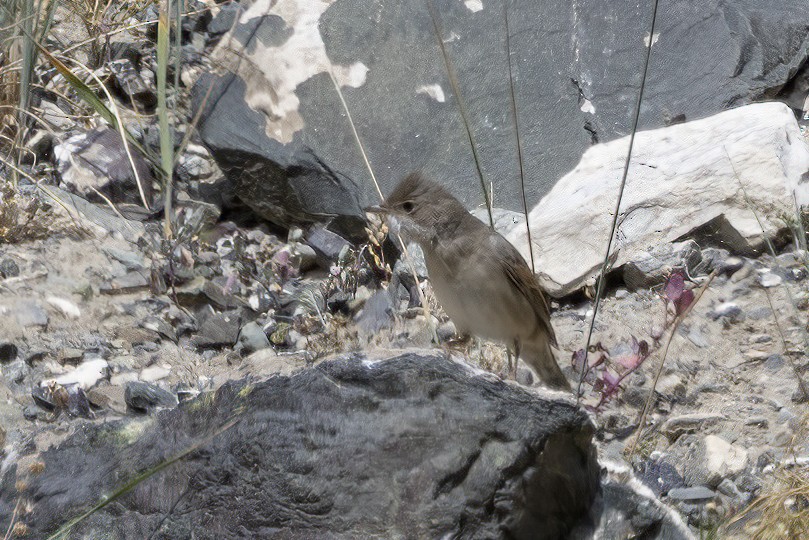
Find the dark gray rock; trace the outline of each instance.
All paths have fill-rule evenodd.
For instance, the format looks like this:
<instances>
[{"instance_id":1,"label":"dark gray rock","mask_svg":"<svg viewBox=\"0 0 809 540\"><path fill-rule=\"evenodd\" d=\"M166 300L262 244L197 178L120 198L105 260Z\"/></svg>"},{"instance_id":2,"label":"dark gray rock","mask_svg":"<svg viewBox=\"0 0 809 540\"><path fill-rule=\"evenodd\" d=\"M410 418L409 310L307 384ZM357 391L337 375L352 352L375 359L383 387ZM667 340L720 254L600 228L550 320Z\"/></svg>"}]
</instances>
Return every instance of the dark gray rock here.
<instances>
[{"instance_id":1,"label":"dark gray rock","mask_svg":"<svg viewBox=\"0 0 809 540\"><path fill-rule=\"evenodd\" d=\"M638 258L627 263L623 267L623 278L624 282L630 290L645 289L664 282L671 271L676 268L685 268L690 276L702 260L702 254L696 242L690 240L685 242L675 243L666 243L655 246L648 252L644 253Z\"/></svg>"},{"instance_id":2,"label":"dark gray rock","mask_svg":"<svg viewBox=\"0 0 809 540\"><path fill-rule=\"evenodd\" d=\"M106 64L109 68L112 74L113 88L127 105L132 104L141 111L148 111L153 109L157 103L157 97L153 88L145 82L135 67L130 59L124 58Z\"/></svg>"},{"instance_id":3,"label":"dark gray rock","mask_svg":"<svg viewBox=\"0 0 809 540\"><path fill-rule=\"evenodd\" d=\"M305 237L306 244L310 246L316 253L318 264L325 268L336 262L341 251L346 247L351 247L351 243L338 234L323 227L314 226L307 231Z\"/></svg>"},{"instance_id":4,"label":"dark gray rock","mask_svg":"<svg viewBox=\"0 0 809 540\"><path fill-rule=\"evenodd\" d=\"M168 339L176 343L178 339L177 333L171 325L161 317L150 316L140 323L141 327L155 332L164 338Z\"/></svg>"},{"instance_id":5,"label":"dark gray rock","mask_svg":"<svg viewBox=\"0 0 809 540\"><path fill-rule=\"evenodd\" d=\"M232 28L236 20L244 10L244 6L237 2L221 4L219 12L211 21L208 25L206 29L210 36L218 36L227 32Z\"/></svg>"},{"instance_id":6,"label":"dark gray rock","mask_svg":"<svg viewBox=\"0 0 809 540\"><path fill-rule=\"evenodd\" d=\"M242 354L247 355L259 350L264 349L270 346L270 342L261 325L255 322L250 322L243 326L239 333L237 347L241 349Z\"/></svg>"},{"instance_id":7,"label":"dark gray rock","mask_svg":"<svg viewBox=\"0 0 809 540\"><path fill-rule=\"evenodd\" d=\"M695 540L693 536L679 515L658 500L652 492L631 475L628 469L607 463L602 478L602 491L592 508L591 524L577 528L568 536L569 540L615 539L678 540Z\"/></svg>"},{"instance_id":8,"label":"dark gray rock","mask_svg":"<svg viewBox=\"0 0 809 540\"><path fill-rule=\"evenodd\" d=\"M693 275L701 275L708 274L715 270L721 273L732 273L738 270L743 264L743 260L736 257L731 257L729 252L726 249L707 247L701 251L701 262L694 270ZM728 266L727 261L731 259L737 260L741 263L737 268L732 265Z\"/></svg>"},{"instance_id":9,"label":"dark gray rock","mask_svg":"<svg viewBox=\"0 0 809 540\"><path fill-rule=\"evenodd\" d=\"M685 486L684 480L673 465L663 458L649 459L640 464L636 470L639 476L640 481L654 492L656 496L665 495L673 489Z\"/></svg>"},{"instance_id":10,"label":"dark gray rock","mask_svg":"<svg viewBox=\"0 0 809 540\"><path fill-rule=\"evenodd\" d=\"M149 275L144 271L133 271L119 277L112 278L104 283L99 287L99 291L103 294L113 295L124 294L130 294L147 290L149 289L151 283Z\"/></svg>"},{"instance_id":11,"label":"dark gray rock","mask_svg":"<svg viewBox=\"0 0 809 540\"><path fill-rule=\"evenodd\" d=\"M18 347L14 343L6 342L4 343L0 343L0 363L7 363L12 361L16 359L18 354Z\"/></svg>"},{"instance_id":12,"label":"dark gray rock","mask_svg":"<svg viewBox=\"0 0 809 540\"><path fill-rule=\"evenodd\" d=\"M241 317L238 311L235 310L223 313L211 315L200 324L199 331L191 340L193 345L200 349L222 347L234 345L237 341L241 324Z\"/></svg>"},{"instance_id":13,"label":"dark gray rock","mask_svg":"<svg viewBox=\"0 0 809 540\"><path fill-rule=\"evenodd\" d=\"M139 381L128 381L125 388L124 399L126 404L132 411L140 413L151 413L163 408L174 408L178 403L178 399L176 395L152 383Z\"/></svg>"},{"instance_id":14,"label":"dark gray rock","mask_svg":"<svg viewBox=\"0 0 809 540\"><path fill-rule=\"evenodd\" d=\"M121 250L109 247L104 247L103 250L108 256L124 265L129 271L142 271L145 267L145 262L143 256L139 253L135 251L129 251Z\"/></svg>"},{"instance_id":15,"label":"dark gray rock","mask_svg":"<svg viewBox=\"0 0 809 540\"><path fill-rule=\"evenodd\" d=\"M19 276L20 272L19 266L17 264L12 258L7 257L0 260L0 278L7 278Z\"/></svg>"},{"instance_id":16,"label":"dark gray rock","mask_svg":"<svg viewBox=\"0 0 809 540\"><path fill-rule=\"evenodd\" d=\"M777 372L785 366L786 362L785 358L779 354L775 354L768 356L764 363L764 367L769 371L773 372Z\"/></svg>"},{"instance_id":17,"label":"dark gray rock","mask_svg":"<svg viewBox=\"0 0 809 540\"><path fill-rule=\"evenodd\" d=\"M141 198L132 166L119 133L112 129L104 127L74 136L55 148L58 169L62 183L71 191L87 199L104 203L103 198L98 195L97 191L114 202L141 203ZM147 203L151 205L153 176L147 161L133 145L128 146L141 183L141 187Z\"/></svg>"},{"instance_id":18,"label":"dark gray rock","mask_svg":"<svg viewBox=\"0 0 809 540\"><path fill-rule=\"evenodd\" d=\"M277 376L257 384L228 383L214 394L159 414L155 423L141 431L132 443L121 446L128 422L78 426L75 436L41 455L45 470L31 480L24 495L34 503L24 518L32 538L42 538L126 481L197 443L202 448L138 485L131 492L77 525L72 533L78 537L153 538L227 539L272 537L315 538L555 538L566 536L580 520L587 518L599 488L599 468L592 440L594 428L585 412L568 399L543 397L492 378L474 375L470 369L433 353L427 356L411 353L370 365L358 356L325 363L291 377ZM1 500L13 492L13 480L2 484ZM12 506L0 506L0 519L8 521ZM235 424L220 435L220 428L235 418Z\"/></svg>"},{"instance_id":19,"label":"dark gray rock","mask_svg":"<svg viewBox=\"0 0 809 540\"><path fill-rule=\"evenodd\" d=\"M202 277L197 277L188 283L177 289L176 294L177 300L182 306L196 309L204 305L211 305L219 309L229 309L243 307L247 305L243 300L237 297L229 290L224 287Z\"/></svg>"},{"instance_id":20,"label":"dark gray rock","mask_svg":"<svg viewBox=\"0 0 809 540\"><path fill-rule=\"evenodd\" d=\"M330 4L306 3L267 15L264 4L253 4L214 59L229 69L225 74L206 74L193 89L198 108L213 84L199 127L200 134L246 204L275 222L320 220L329 215L360 221L359 207L378 201L327 69L343 81L342 91L385 194L404 173L418 168L440 179L472 209L483 202L470 149L424 2L414 0L376 4L366 0L339 0ZM530 209L564 172L573 168L588 145L628 134L638 91L652 6L627 0L582 2L517 0L509 3L510 46L526 171L531 173L525 189ZM661 4L640 123L643 129L704 117L743 104L777 95L809 57L806 29L809 22L809 5L803 0L709 0L705 2ZM444 41L469 112L487 182L494 182L495 205L518 211L521 207L515 135L511 117L504 18L501 3L436 1ZM223 31L234 14L227 13L216 30ZM302 37L318 31L320 41ZM268 77L256 76L257 65Z\"/></svg>"},{"instance_id":21,"label":"dark gray rock","mask_svg":"<svg viewBox=\"0 0 809 540\"><path fill-rule=\"evenodd\" d=\"M393 274L390 287L393 291L397 290L399 283L407 289L409 296L408 308L412 308L420 305L420 300L419 285L414 276L414 272L420 282L425 280L428 276L427 270L422 249L418 244L412 243L407 246L407 256L403 254L396 262L393 269Z\"/></svg>"}]
</instances>

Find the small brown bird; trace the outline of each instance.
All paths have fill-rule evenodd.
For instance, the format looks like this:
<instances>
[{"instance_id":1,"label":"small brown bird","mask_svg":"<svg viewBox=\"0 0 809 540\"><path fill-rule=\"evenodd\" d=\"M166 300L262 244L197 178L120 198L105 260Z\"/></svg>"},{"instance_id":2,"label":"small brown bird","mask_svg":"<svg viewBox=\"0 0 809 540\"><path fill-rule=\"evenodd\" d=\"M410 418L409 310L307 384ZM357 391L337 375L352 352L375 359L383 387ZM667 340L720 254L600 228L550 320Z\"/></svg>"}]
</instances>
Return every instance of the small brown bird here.
<instances>
[{"instance_id":1,"label":"small brown bird","mask_svg":"<svg viewBox=\"0 0 809 540\"><path fill-rule=\"evenodd\" d=\"M503 342L536 371L540 379L550 388L570 390L570 385L556 362L552 349L556 342L550 319L549 305L532 272L520 254L505 238L470 214L459 201L444 188L419 173L411 173L403 179L381 206L367 209L391 216L397 220L403 236L421 246L435 295L461 334L473 334L483 338Z\"/></svg>"}]
</instances>

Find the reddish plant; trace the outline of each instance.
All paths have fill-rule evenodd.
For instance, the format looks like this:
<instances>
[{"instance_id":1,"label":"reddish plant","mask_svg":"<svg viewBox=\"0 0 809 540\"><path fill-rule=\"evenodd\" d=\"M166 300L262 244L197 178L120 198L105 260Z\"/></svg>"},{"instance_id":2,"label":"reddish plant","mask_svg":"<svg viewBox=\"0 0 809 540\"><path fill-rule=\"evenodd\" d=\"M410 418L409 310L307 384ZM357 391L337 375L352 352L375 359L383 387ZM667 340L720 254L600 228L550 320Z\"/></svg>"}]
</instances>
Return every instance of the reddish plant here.
<instances>
[{"instance_id":1,"label":"reddish plant","mask_svg":"<svg viewBox=\"0 0 809 540\"><path fill-rule=\"evenodd\" d=\"M652 346L645 340L639 340L633 334L627 348L631 351L613 358L608 349L600 342L593 345L587 353L582 348L572 354L571 362L575 371L579 373L585 369L584 381L592 386L593 392L600 394L600 400L592 409L598 411L618 393L624 380L638 369L659 347L661 334L652 336ZM664 331L668 330L680 315L684 313L695 300L693 289L686 286L687 277L684 270L676 269L669 275L662 289L661 296L665 304L665 314Z\"/></svg>"}]
</instances>

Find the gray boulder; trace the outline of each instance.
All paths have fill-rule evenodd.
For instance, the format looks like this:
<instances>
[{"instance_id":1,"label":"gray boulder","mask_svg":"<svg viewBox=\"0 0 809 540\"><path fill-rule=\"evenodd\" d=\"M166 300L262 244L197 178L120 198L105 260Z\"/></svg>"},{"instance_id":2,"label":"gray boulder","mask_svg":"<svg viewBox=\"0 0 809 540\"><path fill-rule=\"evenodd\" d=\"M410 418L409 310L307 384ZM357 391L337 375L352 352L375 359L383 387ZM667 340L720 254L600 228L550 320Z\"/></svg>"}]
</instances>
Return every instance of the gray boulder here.
<instances>
[{"instance_id":1,"label":"gray boulder","mask_svg":"<svg viewBox=\"0 0 809 540\"><path fill-rule=\"evenodd\" d=\"M599 468L592 439L594 427L585 412L559 392L538 395L433 353L408 352L378 363L361 356L344 357L289 376L276 376L260 383L228 382L214 394L158 414L154 423L132 427L128 421L82 426L66 442L41 454L44 470L30 479L24 495L32 511L17 517L29 526L29 537L42 538L135 476L209 436L235 417L235 425L76 526L75 537L189 539L278 538L559 538L573 530L581 519L587 521L599 489ZM0 489L0 501L16 498L12 471L7 473ZM0 505L0 520L7 521L14 504Z\"/></svg>"}]
</instances>

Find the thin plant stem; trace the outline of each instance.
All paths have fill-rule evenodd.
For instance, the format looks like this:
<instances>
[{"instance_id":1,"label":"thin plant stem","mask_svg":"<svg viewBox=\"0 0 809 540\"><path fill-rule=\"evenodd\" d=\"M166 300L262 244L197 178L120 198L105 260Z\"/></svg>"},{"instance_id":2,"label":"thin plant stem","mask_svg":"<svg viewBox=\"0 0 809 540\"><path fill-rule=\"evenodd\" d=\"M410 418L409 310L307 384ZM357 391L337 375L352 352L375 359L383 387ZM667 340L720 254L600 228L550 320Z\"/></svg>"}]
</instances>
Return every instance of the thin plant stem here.
<instances>
[{"instance_id":1,"label":"thin plant stem","mask_svg":"<svg viewBox=\"0 0 809 540\"><path fill-rule=\"evenodd\" d=\"M331 70L328 71L328 72L347 117L349 125L352 131L355 140L367 169L370 175L380 200L384 199L381 189L371 166L364 148L361 142L349 109L345 100L339 84Z\"/></svg>"},{"instance_id":2,"label":"thin plant stem","mask_svg":"<svg viewBox=\"0 0 809 540\"><path fill-rule=\"evenodd\" d=\"M74 527L89 516L105 507L133 489L139 484L175 463L181 460L211 441L217 436L228 430L238 422L239 418L234 418L227 422L211 434L172 457L167 460L160 463L154 467L137 475L109 496L104 499L82 514L72 520L62 527L48 538L48 540L56 540L68 532Z\"/></svg>"},{"instance_id":3,"label":"thin plant stem","mask_svg":"<svg viewBox=\"0 0 809 540\"><path fill-rule=\"evenodd\" d=\"M91 78L94 79L104 93L110 105L111 111L115 118L114 126L119 133L120 137L137 185L141 201L146 209L150 208L146 198L143 183L134 160L127 135L127 132L114 99L104 84L98 77L89 67L74 59L66 59L71 61L86 71Z\"/></svg>"},{"instance_id":4,"label":"thin plant stem","mask_svg":"<svg viewBox=\"0 0 809 540\"><path fill-rule=\"evenodd\" d=\"M9 525L5 534L3 540L9 540L11 539L14 528L19 511L22 497L18 497L10 520Z\"/></svg>"},{"instance_id":5,"label":"thin plant stem","mask_svg":"<svg viewBox=\"0 0 809 540\"><path fill-rule=\"evenodd\" d=\"M503 4L505 28L505 42L508 66L509 70L509 80L511 107L517 145L517 149L520 177L520 191L521 195L526 228L530 259L532 272L536 272L533 246L531 230L529 220L525 188L524 164L516 103L515 91L512 70L510 44L510 34L508 18L508 6L509 0L503 0Z\"/></svg>"},{"instance_id":6,"label":"thin plant stem","mask_svg":"<svg viewBox=\"0 0 809 540\"><path fill-rule=\"evenodd\" d=\"M164 227L164 236L169 240L172 236L171 222L172 214L173 181L172 177L174 160L173 155L173 143L168 118L167 95L167 73L168 65L170 17L172 0L161 0L158 25L157 40L157 111L160 130L160 141L161 165L163 173Z\"/></svg>"},{"instance_id":7,"label":"thin plant stem","mask_svg":"<svg viewBox=\"0 0 809 540\"><path fill-rule=\"evenodd\" d=\"M659 0L654 0L648 43L643 68L640 87L635 107L627 154L624 166L614 213L612 220L604 258L599 276L594 303L593 314L589 325L586 343L584 350L584 365L587 366L587 357L598 313L606 282L607 270L610 264L610 256L617 226L622 199L625 188L633 150L635 138L639 123L640 112L647 78L656 23ZM581 399L581 387L585 370L582 370L582 376L579 380L576 391L577 401Z\"/></svg>"},{"instance_id":8,"label":"thin plant stem","mask_svg":"<svg viewBox=\"0 0 809 540\"><path fill-rule=\"evenodd\" d=\"M487 209L491 228L494 229L494 224L492 210L492 203L486 188L486 182L482 171L480 159L472 131L470 125L468 115L453 66L445 46L442 35L442 31L437 13L433 4L433 0L425 0L432 23L435 35L443 58L449 81L456 99L461 116L463 125L471 148L476 169L481 183L481 188Z\"/></svg>"},{"instance_id":9,"label":"thin plant stem","mask_svg":"<svg viewBox=\"0 0 809 540\"><path fill-rule=\"evenodd\" d=\"M764 226L752 202L740 177L737 172L726 146L722 145L734 175L741 189L747 205L760 228L769 252L778 267L782 267L777 258L775 247L770 236ZM798 382L799 387L805 399L809 398L809 391L792 356L787 353L787 343L778 316L771 299L770 294L766 287L763 287L765 292L779 333L782 341L785 355L789 358L790 364L794 372ZM784 281L783 288L795 314L799 312L797 304L786 283ZM804 348L809 350L809 338L805 325L801 325L804 342Z\"/></svg>"},{"instance_id":10,"label":"thin plant stem","mask_svg":"<svg viewBox=\"0 0 809 540\"><path fill-rule=\"evenodd\" d=\"M630 447L627 458L631 458L643 433L643 427L654 396L655 391L663 370L667 356L668 351L673 338L677 333L682 322L694 308L717 274L717 270L714 270L708 277L704 284L699 289L693 300L683 312L676 316L664 347L660 363L650 390L644 405L638 425L638 431Z\"/></svg>"},{"instance_id":11,"label":"thin plant stem","mask_svg":"<svg viewBox=\"0 0 809 540\"><path fill-rule=\"evenodd\" d=\"M384 202L384 197L382 193L378 182L355 126L349 109L339 84L330 69L329 74L344 110L353 135L367 169L370 175L380 200ZM402 248L402 252L409 269L415 281L417 292L426 318L434 340L437 341L437 337L436 330L431 323L429 306L420 285L421 285L413 260L410 256L405 243L401 236L397 234L397 238Z\"/></svg>"}]
</instances>

